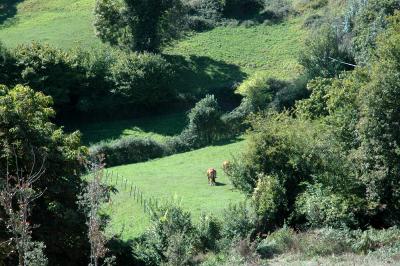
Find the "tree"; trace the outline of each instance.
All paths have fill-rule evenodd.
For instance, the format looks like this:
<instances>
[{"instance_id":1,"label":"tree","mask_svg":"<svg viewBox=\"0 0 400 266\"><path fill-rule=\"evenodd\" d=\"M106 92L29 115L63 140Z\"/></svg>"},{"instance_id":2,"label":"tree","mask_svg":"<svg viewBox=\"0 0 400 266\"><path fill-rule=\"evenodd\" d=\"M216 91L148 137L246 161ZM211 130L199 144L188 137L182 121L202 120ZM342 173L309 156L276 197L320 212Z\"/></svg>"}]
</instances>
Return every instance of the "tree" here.
<instances>
[{"instance_id":1,"label":"tree","mask_svg":"<svg viewBox=\"0 0 400 266\"><path fill-rule=\"evenodd\" d=\"M100 260L105 258L108 250L106 246L107 242L107 238L102 230L106 224L105 219L101 216L100 211L101 205L109 200L111 188L104 183L104 170L105 166L104 162L104 157L100 156L97 161L86 163L87 169L91 174L91 178L83 192L80 196L79 205L85 211L87 218L88 232L88 236L91 250L90 255L90 266L99 266ZM113 258L106 258L111 260L107 263L113 262Z\"/></svg>"},{"instance_id":2,"label":"tree","mask_svg":"<svg viewBox=\"0 0 400 266\"><path fill-rule=\"evenodd\" d=\"M188 116L189 120L188 130L198 137L197 141L201 144L209 144L218 139L219 132L221 128L222 124L221 117L221 112L217 101L213 95L208 95L198 102L191 110Z\"/></svg>"},{"instance_id":3,"label":"tree","mask_svg":"<svg viewBox=\"0 0 400 266\"><path fill-rule=\"evenodd\" d=\"M399 105L400 99L400 85L399 81L400 69L400 12L390 19L391 25L385 33L378 37L376 55L372 62L371 71L371 80L365 87L360 95L361 103L360 120L357 127L360 131L361 146L356 156L360 159L359 163L361 175L360 178L367 186L367 198L371 214L376 216L378 221L386 226L400 222L400 111Z\"/></svg>"},{"instance_id":4,"label":"tree","mask_svg":"<svg viewBox=\"0 0 400 266\"><path fill-rule=\"evenodd\" d=\"M50 265L86 265L88 249L85 232L87 233L84 214L79 211L76 203L78 194L82 185L80 177L82 167L79 159L87 153L87 149L81 146L79 133L65 134L61 128L57 128L50 120L54 117L55 113L51 107L52 99L42 93L34 91L28 87L18 85L11 89L0 85L0 176L6 177L5 169L8 167L10 173L16 173L18 168L15 162L7 159L15 154L18 160L19 170L25 173L29 173L34 160L31 152L35 150L36 162L41 162L46 157L43 167L46 171L36 183L37 191L46 191L42 196L36 200L32 206L30 223L41 225L32 232L32 240L43 242L46 246L46 252ZM0 225L0 239L8 239L8 235L4 225ZM0 217L4 218L3 211Z\"/></svg>"},{"instance_id":5,"label":"tree","mask_svg":"<svg viewBox=\"0 0 400 266\"><path fill-rule=\"evenodd\" d=\"M31 214L31 208L34 201L40 197L44 193L35 191L34 185L46 171L43 168L44 160L40 165L36 165L35 155L32 151L33 163L29 172L25 173L19 168L17 157L15 163L17 167L15 174L11 174L7 166L5 181L0 192L0 204L3 208L7 217L5 220L6 227L12 237L9 240L2 243L14 246L18 253L18 262L19 266L32 265L42 266L47 265L47 259L43 253L44 245L40 242L36 242L32 240L32 230L33 226L29 223L29 218ZM34 253L33 259L29 255ZM15 209L15 204L17 205Z\"/></svg>"},{"instance_id":6,"label":"tree","mask_svg":"<svg viewBox=\"0 0 400 266\"><path fill-rule=\"evenodd\" d=\"M323 27L318 31L312 34L306 41L305 47L300 56L300 64L304 66L309 78L324 77L333 77L345 70L349 70L354 69L353 60L349 53L343 47L341 37L337 30L328 25Z\"/></svg>"},{"instance_id":7,"label":"tree","mask_svg":"<svg viewBox=\"0 0 400 266\"><path fill-rule=\"evenodd\" d=\"M127 50L136 51L144 51L155 52L159 51L160 47L180 35L183 25L183 21L185 17L185 10L184 6L180 0L125 0L118 2L111 0L97 0L95 10L95 20L94 24L97 36L103 41Z\"/></svg>"},{"instance_id":8,"label":"tree","mask_svg":"<svg viewBox=\"0 0 400 266\"><path fill-rule=\"evenodd\" d=\"M119 53L118 58L111 66L109 79L114 83L115 88L113 92L126 98L128 102L143 106L152 107L157 106L158 104L167 102L176 96L176 93L172 85L171 78L174 74L171 65L161 56L145 52L143 53L123 53Z\"/></svg>"}]
</instances>

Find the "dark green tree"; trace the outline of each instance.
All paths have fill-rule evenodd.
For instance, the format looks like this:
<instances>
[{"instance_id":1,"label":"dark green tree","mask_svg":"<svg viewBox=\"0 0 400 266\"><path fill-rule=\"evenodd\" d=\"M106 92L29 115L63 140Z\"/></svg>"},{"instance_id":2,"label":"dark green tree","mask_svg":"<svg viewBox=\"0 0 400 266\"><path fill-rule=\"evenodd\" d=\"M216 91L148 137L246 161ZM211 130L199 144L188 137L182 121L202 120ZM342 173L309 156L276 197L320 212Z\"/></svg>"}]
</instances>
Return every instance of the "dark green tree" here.
<instances>
[{"instance_id":1,"label":"dark green tree","mask_svg":"<svg viewBox=\"0 0 400 266\"><path fill-rule=\"evenodd\" d=\"M383 225L392 225L400 220L400 104L400 84L399 80L400 72L400 13L396 13L398 14L390 19L391 25L387 31L378 38L376 55L372 62L371 73L371 80L366 86L361 95L361 117L358 126L360 131L361 145L358 155L360 159L360 164L361 179L366 183L367 189L367 197L371 214L374 214Z\"/></svg>"},{"instance_id":2,"label":"dark green tree","mask_svg":"<svg viewBox=\"0 0 400 266\"><path fill-rule=\"evenodd\" d=\"M95 20L94 24L97 36L103 41L132 51L142 51L157 52L163 44L167 43L180 35L185 17L185 8L180 0L124 0L120 2L109 0L97 0L95 10Z\"/></svg>"},{"instance_id":3,"label":"dark green tree","mask_svg":"<svg viewBox=\"0 0 400 266\"><path fill-rule=\"evenodd\" d=\"M20 173L30 174L32 165L42 165L34 162L44 162L43 168L44 172L35 184L35 188L44 194L33 203L30 223L40 227L33 229L32 240L43 242L46 246L45 253L49 260L49 265L86 265L88 249L85 232L87 232L84 215L78 211L76 200L82 184L80 177L81 164L79 159L86 154L86 149L80 146L80 133L66 134L49 121L56 115L51 107L52 103L52 98L21 85L11 89L4 86L0 86L0 175L3 180L7 176L6 169L11 173L15 173L18 168ZM0 239L9 239L3 223L0 228ZM0 215L5 215L2 211Z\"/></svg>"}]
</instances>

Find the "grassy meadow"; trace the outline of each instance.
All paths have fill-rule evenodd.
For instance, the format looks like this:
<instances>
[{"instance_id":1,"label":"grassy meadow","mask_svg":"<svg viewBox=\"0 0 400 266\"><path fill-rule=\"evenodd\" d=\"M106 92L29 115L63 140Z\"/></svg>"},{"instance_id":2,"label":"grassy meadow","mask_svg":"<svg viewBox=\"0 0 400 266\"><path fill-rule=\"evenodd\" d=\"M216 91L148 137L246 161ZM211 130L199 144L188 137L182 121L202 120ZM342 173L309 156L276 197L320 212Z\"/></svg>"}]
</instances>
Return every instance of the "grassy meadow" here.
<instances>
[{"instance_id":1,"label":"grassy meadow","mask_svg":"<svg viewBox=\"0 0 400 266\"><path fill-rule=\"evenodd\" d=\"M170 200L175 197L181 202L183 209L191 211L193 219L196 220L202 212L220 216L223 209L230 203L238 202L244 199L244 195L238 191L234 190L227 177L222 170L222 162L239 153L244 148L245 139L237 142L218 146L211 146L190 152L178 154L167 157L146 162L115 167L107 169L114 177L112 183L116 184L115 178L118 174L120 182L117 186L119 192L112 197L112 203L107 205L105 211L110 214L111 221L108 228L109 233L115 234L122 232L123 239L129 239L144 231L149 221L142 207L130 194L130 186L125 187L123 179L127 179L127 183L137 186L142 192L145 198L155 198L159 200ZM207 182L206 170L213 166L217 171L217 186L209 186Z\"/></svg>"},{"instance_id":2,"label":"grassy meadow","mask_svg":"<svg viewBox=\"0 0 400 266\"><path fill-rule=\"evenodd\" d=\"M9 12L7 19L3 18L3 24L0 22L0 40L8 46L14 47L20 44L35 41L43 42L63 48L68 48L76 46L80 46L88 48L101 45L101 42L96 38L92 24L94 4L94 0L31 0L20 1L18 0L5 0L13 4L14 12Z\"/></svg>"}]
</instances>

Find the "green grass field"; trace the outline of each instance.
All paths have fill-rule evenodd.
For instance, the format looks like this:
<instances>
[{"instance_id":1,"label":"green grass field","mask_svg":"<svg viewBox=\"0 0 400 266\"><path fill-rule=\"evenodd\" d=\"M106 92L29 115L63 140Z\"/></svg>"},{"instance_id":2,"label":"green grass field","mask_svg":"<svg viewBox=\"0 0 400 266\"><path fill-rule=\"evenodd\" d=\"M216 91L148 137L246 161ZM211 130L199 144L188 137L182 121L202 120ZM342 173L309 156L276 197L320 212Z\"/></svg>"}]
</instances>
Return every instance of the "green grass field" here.
<instances>
[{"instance_id":1,"label":"green grass field","mask_svg":"<svg viewBox=\"0 0 400 266\"><path fill-rule=\"evenodd\" d=\"M189 38L177 42L173 45L165 50L165 53L185 58L195 66L199 66L208 76L197 75L193 76L187 74L182 77L182 82L187 84L191 83L199 87L215 86L217 88L236 81L240 81L247 76L259 71L265 72L272 77L286 79L293 79L303 70L297 61L298 55L302 47L306 31L302 27L302 18L298 17L281 23L268 26L266 25L261 25L250 27L241 26L231 27L219 27L207 32L195 34Z\"/></svg>"},{"instance_id":2,"label":"green grass field","mask_svg":"<svg viewBox=\"0 0 400 266\"><path fill-rule=\"evenodd\" d=\"M9 17L0 27L0 40L9 46L13 47L19 44L34 41L45 42L63 48L68 48L76 46L80 46L88 48L101 45L101 43L96 37L92 25L94 4L95 0L25 0L16 5L16 14ZM5 1L12 2L10 0ZM13 2L19 2L14 0Z\"/></svg>"},{"instance_id":3,"label":"green grass field","mask_svg":"<svg viewBox=\"0 0 400 266\"><path fill-rule=\"evenodd\" d=\"M203 212L220 216L222 210L232 203L240 201L244 199L244 195L233 189L227 177L221 169L223 160L231 159L233 155L238 154L244 147L245 141L238 142L219 146L212 146L194 151L171 156L146 162L110 168L108 171L112 172L114 177L118 174L120 182L117 186L121 191L113 196L112 203L107 205L106 212L110 214L111 221L108 230L109 233L122 233L123 239L129 239L135 237L145 229L149 222L148 218L143 209L130 194L130 186L125 187L123 178L127 179L129 184L135 184L143 193L145 198L149 198L153 197L159 200L169 200L176 197L182 202L182 207L187 210L191 211L194 221ZM217 186L210 187L207 183L206 170L213 166L217 171ZM112 182L115 184L115 177Z\"/></svg>"}]
</instances>

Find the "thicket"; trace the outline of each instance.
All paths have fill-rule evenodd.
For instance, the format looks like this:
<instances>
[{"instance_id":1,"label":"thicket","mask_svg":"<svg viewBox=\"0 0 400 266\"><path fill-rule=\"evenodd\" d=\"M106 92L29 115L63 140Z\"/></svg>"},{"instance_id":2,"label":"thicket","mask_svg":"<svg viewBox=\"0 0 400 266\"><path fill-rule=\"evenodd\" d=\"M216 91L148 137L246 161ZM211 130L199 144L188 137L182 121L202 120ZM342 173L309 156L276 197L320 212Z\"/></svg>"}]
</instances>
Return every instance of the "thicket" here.
<instances>
[{"instance_id":1,"label":"thicket","mask_svg":"<svg viewBox=\"0 0 400 266\"><path fill-rule=\"evenodd\" d=\"M234 185L250 196L262 225L261 231L270 231L282 226L286 222L294 226L307 226L317 228L328 226L336 228L360 228L365 229L370 226L378 228L385 228L397 225L400 221L399 195L400 179L398 168L400 161L397 151L400 143L398 128L400 122L398 106L400 88L396 78L399 74L400 58L400 26L399 12L388 20L390 24L385 31L378 36L373 57L368 68L360 68L335 78L319 78L309 82L308 88L311 92L310 98L298 102L294 113L268 113L253 116L251 120L252 129L247 149L241 157L236 160L229 172Z\"/></svg>"},{"instance_id":2,"label":"thicket","mask_svg":"<svg viewBox=\"0 0 400 266\"><path fill-rule=\"evenodd\" d=\"M40 92L36 92L28 87L19 85L12 88L8 88L2 85L0 89L0 188L4 193L6 182L6 177L11 174L27 177L41 171L42 173L33 186L29 187L32 191L24 191L33 195L42 195L34 201L30 202L31 210L28 221L33 241L42 242L45 246L44 252L50 265L85 265L88 260L88 243L86 239L86 227L84 214L79 211L76 203L78 194L83 183L80 177L81 170L80 157L87 155L87 150L80 145L80 136L77 132L70 134L66 134L59 128L49 121L56 115L52 108L52 99ZM1 241L5 243L11 238L4 222L8 220L10 212L1 211L0 235ZM28 259L34 260L39 253L27 252ZM7 258L1 257L3 261L7 262ZM12 260L7 263L13 264ZM12 249L16 248L11 245Z\"/></svg>"},{"instance_id":3,"label":"thicket","mask_svg":"<svg viewBox=\"0 0 400 266\"><path fill-rule=\"evenodd\" d=\"M59 117L67 119L78 115L82 115L90 119L99 114L106 116L113 114L127 112L126 110L144 112L161 104L170 103L177 99L176 90L173 86L172 81L174 77L174 72L170 64L162 56L149 53L133 53L117 51L95 50L90 52L80 49L73 49L65 51L50 46L36 43L26 45L22 45L10 51L0 45L1 66L2 70L0 76L0 82L11 86L21 83L26 84L37 91L41 91L53 98L55 108Z\"/></svg>"}]
</instances>

